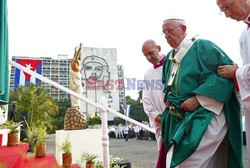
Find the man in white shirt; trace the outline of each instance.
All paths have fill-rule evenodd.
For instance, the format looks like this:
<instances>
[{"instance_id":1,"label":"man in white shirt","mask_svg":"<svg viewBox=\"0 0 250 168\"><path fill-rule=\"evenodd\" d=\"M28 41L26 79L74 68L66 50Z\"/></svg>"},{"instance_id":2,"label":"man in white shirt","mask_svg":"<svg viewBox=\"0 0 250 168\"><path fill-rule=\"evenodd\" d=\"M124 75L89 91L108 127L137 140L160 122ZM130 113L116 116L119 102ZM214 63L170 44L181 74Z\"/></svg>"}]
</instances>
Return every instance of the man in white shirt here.
<instances>
[{"instance_id":1,"label":"man in white shirt","mask_svg":"<svg viewBox=\"0 0 250 168\"><path fill-rule=\"evenodd\" d=\"M161 139L161 128L160 119L161 115L165 109L166 107L163 100L164 98L163 88L161 78L162 80L162 66L165 60L165 55L164 55L160 53L161 49L161 47L153 40L151 39L144 42L142 47L142 51L147 60L153 65L153 67L147 70L144 75L144 80L145 84L143 90L143 95L142 97L144 110L147 115L148 115L151 127L155 128L155 134L157 142L158 147L158 151L160 149Z\"/></svg>"},{"instance_id":2,"label":"man in white shirt","mask_svg":"<svg viewBox=\"0 0 250 168\"><path fill-rule=\"evenodd\" d=\"M218 74L225 78L234 79L235 86L236 90L240 92L241 100L244 105L245 115L246 133L248 160L250 160L250 1L248 0L217 0L217 4L219 7L221 11L225 13L226 17L230 17L232 19L246 23L246 27L244 29L240 38L240 51L243 62L243 66L239 68L236 64L232 65L227 65L219 66L218 69Z\"/></svg>"}]
</instances>

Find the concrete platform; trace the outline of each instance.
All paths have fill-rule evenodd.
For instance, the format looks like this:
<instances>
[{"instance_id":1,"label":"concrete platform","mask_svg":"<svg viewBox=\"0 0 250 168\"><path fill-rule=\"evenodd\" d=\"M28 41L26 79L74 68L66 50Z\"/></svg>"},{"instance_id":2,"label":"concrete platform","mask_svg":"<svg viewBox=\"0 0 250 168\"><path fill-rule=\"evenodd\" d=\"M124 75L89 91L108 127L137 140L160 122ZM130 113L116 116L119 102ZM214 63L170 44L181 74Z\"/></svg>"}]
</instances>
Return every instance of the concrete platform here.
<instances>
[{"instance_id":1,"label":"concrete platform","mask_svg":"<svg viewBox=\"0 0 250 168\"><path fill-rule=\"evenodd\" d=\"M56 135L55 141L56 145L55 153L56 159L60 166L62 163L62 151L61 151L59 146L57 145L62 145L66 138L68 137L72 145L72 163L80 163L82 154L86 153L98 155L97 156L102 160L103 156L102 147L102 134L101 129L86 129L82 130L67 130L69 131L61 130L57 130L55 135Z\"/></svg>"}]
</instances>

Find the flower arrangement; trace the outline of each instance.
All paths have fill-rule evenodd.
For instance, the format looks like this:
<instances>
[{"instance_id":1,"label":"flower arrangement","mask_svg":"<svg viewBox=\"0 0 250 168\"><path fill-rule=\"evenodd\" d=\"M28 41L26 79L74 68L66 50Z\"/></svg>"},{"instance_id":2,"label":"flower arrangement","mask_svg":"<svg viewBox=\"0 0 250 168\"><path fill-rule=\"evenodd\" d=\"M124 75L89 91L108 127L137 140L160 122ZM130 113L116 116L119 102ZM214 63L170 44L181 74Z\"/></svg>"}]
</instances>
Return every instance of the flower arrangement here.
<instances>
[{"instance_id":1,"label":"flower arrangement","mask_svg":"<svg viewBox=\"0 0 250 168\"><path fill-rule=\"evenodd\" d=\"M97 161L96 164L96 168L104 168L102 161Z\"/></svg>"},{"instance_id":2,"label":"flower arrangement","mask_svg":"<svg viewBox=\"0 0 250 168\"><path fill-rule=\"evenodd\" d=\"M65 138L64 142L60 145L58 145L58 146L61 152L62 151L63 151L62 158L63 163L63 167L66 168L71 167L72 163L72 152L71 154L72 148L72 144L70 140L69 136L68 134L67 138Z\"/></svg>"},{"instance_id":3,"label":"flower arrangement","mask_svg":"<svg viewBox=\"0 0 250 168\"><path fill-rule=\"evenodd\" d=\"M101 124L101 118L100 113L96 112L93 114L88 116L87 119L87 124L90 125L94 125Z\"/></svg>"},{"instance_id":4,"label":"flower arrangement","mask_svg":"<svg viewBox=\"0 0 250 168\"><path fill-rule=\"evenodd\" d=\"M47 131L46 133L46 128L39 127L36 131L37 138L37 142L35 143L44 143L46 141Z\"/></svg>"},{"instance_id":5,"label":"flower arrangement","mask_svg":"<svg viewBox=\"0 0 250 168\"><path fill-rule=\"evenodd\" d=\"M35 152L35 145L37 141L37 128L32 128L34 129L28 129L28 132L26 129L26 133L28 137L27 140L29 144L29 151L33 153Z\"/></svg>"},{"instance_id":6,"label":"flower arrangement","mask_svg":"<svg viewBox=\"0 0 250 168\"><path fill-rule=\"evenodd\" d=\"M125 166L121 166L116 164L111 168L125 168Z\"/></svg>"},{"instance_id":7,"label":"flower arrangement","mask_svg":"<svg viewBox=\"0 0 250 168\"><path fill-rule=\"evenodd\" d=\"M36 133L36 137L37 139L35 147L36 147L35 156L37 158L45 157L46 155L46 137L47 135L46 128L39 127L38 129L37 127Z\"/></svg>"},{"instance_id":8,"label":"flower arrangement","mask_svg":"<svg viewBox=\"0 0 250 168\"><path fill-rule=\"evenodd\" d=\"M19 122L17 123L11 120L12 121L6 121L8 122L4 123L4 128L10 129L10 132L8 134L8 139L7 146L14 146L18 145L18 129L21 125L22 127L22 122Z\"/></svg>"},{"instance_id":9,"label":"flower arrangement","mask_svg":"<svg viewBox=\"0 0 250 168\"><path fill-rule=\"evenodd\" d=\"M10 120L3 124L4 126L4 128L10 129L10 132L13 133L18 132L18 127L21 126L22 126L23 121L17 123L12 120Z\"/></svg>"},{"instance_id":10,"label":"flower arrangement","mask_svg":"<svg viewBox=\"0 0 250 168\"><path fill-rule=\"evenodd\" d=\"M69 138L69 136L67 136L67 137L61 145L59 145L60 150L64 152L62 153L71 153L72 148L72 144Z\"/></svg>"},{"instance_id":11,"label":"flower arrangement","mask_svg":"<svg viewBox=\"0 0 250 168\"><path fill-rule=\"evenodd\" d=\"M109 161L110 167L112 167L117 166L116 162L122 160L122 159L118 157L115 157L112 155L109 156Z\"/></svg>"},{"instance_id":12,"label":"flower arrangement","mask_svg":"<svg viewBox=\"0 0 250 168\"><path fill-rule=\"evenodd\" d=\"M81 161L84 162L85 160L86 163L85 164L86 166L84 167L89 168L95 168L96 167L95 164L95 160L97 159L98 155L86 153L83 153L81 156Z\"/></svg>"},{"instance_id":13,"label":"flower arrangement","mask_svg":"<svg viewBox=\"0 0 250 168\"><path fill-rule=\"evenodd\" d=\"M85 159L86 163L94 163L95 161L96 158L97 160L98 155L94 154L84 153L81 155L81 160L84 161Z\"/></svg>"},{"instance_id":14,"label":"flower arrangement","mask_svg":"<svg viewBox=\"0 0 250 168\"><path fill-rule=\"evenodd\" d=\"M118 157L114 157L113 155L109 155L109 164L110 168L126 168L123 166L119 166L121 165L116 164L116 162L122 160L122 159ZM103 162L101 161L97 161L96 164L96 168L105 168L103 166Z\"/></svg>"}]
</instances>

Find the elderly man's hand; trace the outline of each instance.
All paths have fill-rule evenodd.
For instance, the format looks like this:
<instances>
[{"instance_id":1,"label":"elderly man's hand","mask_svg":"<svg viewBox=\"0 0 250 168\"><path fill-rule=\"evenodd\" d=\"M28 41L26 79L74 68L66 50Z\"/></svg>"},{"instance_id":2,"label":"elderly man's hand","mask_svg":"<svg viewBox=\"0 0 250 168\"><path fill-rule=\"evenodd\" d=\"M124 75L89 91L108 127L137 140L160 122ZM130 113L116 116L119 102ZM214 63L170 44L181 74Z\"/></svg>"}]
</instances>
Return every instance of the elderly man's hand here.
<instances>
[{"instance_id":1,"label":"elderly man's hand","mask_svg":"<svg viewBox=\"0 0 250 168\"><path fill-rule=\"evenodd\" d=\"M217 70L218 75L219 75L225 78L232 79L234 78L234 73L237 68L238 68L238 65L236 64L232 64L234 65L223 65L218 67Z\"/></svg>"},{"instance_id":2,"label":"elderly man's hand","mask_svg":"<svg viewBox=\"0 0 250 168\"><path fill-rule=\"evenodd\" d=\"M189 98L181 104L180 108L183 110L188 111L190 112L194 110L200 106L200 104L195 96L193 97L191 97Z\"/></svg>"}]
</instances>

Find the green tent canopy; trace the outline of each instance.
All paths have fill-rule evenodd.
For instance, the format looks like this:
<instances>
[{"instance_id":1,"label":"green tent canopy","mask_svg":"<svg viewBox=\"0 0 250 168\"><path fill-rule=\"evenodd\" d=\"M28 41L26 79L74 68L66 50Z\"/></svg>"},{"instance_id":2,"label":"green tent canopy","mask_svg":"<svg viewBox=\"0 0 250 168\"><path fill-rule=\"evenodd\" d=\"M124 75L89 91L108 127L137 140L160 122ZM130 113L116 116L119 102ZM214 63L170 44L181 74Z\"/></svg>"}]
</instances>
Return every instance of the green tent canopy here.
<instances>
[{"instance_id":1,"label":"green tent canopy","mask_svg":"<svg viewBox=\"0 0 250 168\"><path fill-rule=\"evenodd\" d=\"M0 23L1 21L0 28L0 105L6 104L8 103L9 95L9 77L8 58L8 29L7 10L7 5L6 0L0 0L1 1L0 6Z\"/></svg>"}]
</instances>

